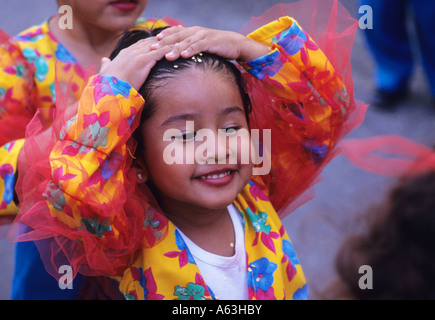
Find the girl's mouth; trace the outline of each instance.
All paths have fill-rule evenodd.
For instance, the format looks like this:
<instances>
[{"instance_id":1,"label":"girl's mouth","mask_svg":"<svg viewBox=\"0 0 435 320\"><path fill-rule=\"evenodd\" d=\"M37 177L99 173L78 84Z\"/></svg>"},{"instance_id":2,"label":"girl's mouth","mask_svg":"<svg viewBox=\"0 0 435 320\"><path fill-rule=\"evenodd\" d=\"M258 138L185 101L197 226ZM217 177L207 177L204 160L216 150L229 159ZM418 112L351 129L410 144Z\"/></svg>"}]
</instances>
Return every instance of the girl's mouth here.
<instances>
[{"instance_id":1,"label":"girl's mouth","mask_svg":"<svg viewBox=\"0 0 435 320\"><path fill-rule=\"evenodd\" d=\"M208 185L206 186L221 187L229 184L233 181L235 174L236 171L234 170L225 169L225 170L216 171L207 173L196 177L194 179L203 184Z\"/></svg>"},{"instance_id":2,"label":"girl's mouth","mask_svg":"<svg viewBox=\"0 0 435 320\"><path fill-rule=\"evenodd\" d=\"M229 169L228 171L218 174L212 174L200 176L199 179L203 180L210 179L218 179L223 178L231 174L231 172Z\"/></svg>"},{"instance_id":3,"label":"girl's mouth","mask_svg":"<svg viewBox=\"0 0 435 320\"><path fill-rule=\"evenodd\" d=\"M121 0L117 1L114 1L109 4L119 10L124 11L135 11L138 6L138 2L134 0Z\"/></svg>"}]
</instances>

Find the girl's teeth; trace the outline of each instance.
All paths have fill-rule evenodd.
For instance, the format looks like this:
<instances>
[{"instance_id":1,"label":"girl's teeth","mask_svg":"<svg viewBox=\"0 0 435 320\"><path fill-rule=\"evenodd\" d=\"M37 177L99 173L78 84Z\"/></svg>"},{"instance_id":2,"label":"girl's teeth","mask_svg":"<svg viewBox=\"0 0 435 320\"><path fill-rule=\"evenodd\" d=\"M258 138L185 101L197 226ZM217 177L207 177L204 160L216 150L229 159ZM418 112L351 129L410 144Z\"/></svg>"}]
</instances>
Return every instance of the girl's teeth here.
<instances>
[{"instance_id":1,"label":"girl's teeth","mask_svg":"<svg viewBox=\"0 0 435 320\"><path fill-rule=\"evenodd\" d=\"M202 181L203 180L208 179L217 179L222 178L230 174L232 172L228 171L227 172L219 174L208 175L206 176L201 176Z\"/></svg>"}]
</instances>

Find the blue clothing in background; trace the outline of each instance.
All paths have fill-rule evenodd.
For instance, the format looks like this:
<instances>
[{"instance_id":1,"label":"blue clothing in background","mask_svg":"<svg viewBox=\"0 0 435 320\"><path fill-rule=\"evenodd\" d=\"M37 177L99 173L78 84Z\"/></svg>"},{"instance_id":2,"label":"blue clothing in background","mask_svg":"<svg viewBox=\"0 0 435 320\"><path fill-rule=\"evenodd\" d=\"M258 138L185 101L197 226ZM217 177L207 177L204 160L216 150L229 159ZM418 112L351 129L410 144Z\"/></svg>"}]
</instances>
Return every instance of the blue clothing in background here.
<instances>
[{"instance_id":1,"label":"blue clothing in background","mask_svg":"<svg viewBox=\"0 0 435 320\"><path fill-rule=\"evenodd\" d=\"M78 290L82 281L82 277L78 274L73 282L73 289L61 289L57 280L47 272L40 257L39 252L34 242L19 242L16 244L15 261L15 266L12 286L11 299L14 300L73 300L77 298Z\"/></svg>"},{"instance_id":2,"label":"blue clothing in background","mask_svg":"<svg viewBox=\"0 0 435 320\"><path fill-rule=\"evenodd\" d=\"M376 63L375 82L378 89L390 92L395 92L407 89L415 66L415 53L420 55L424 70L429 82L429 88L433 97L435 97L435 39L434 35L435 27L435 1L431 0L361 0L361 5L370 5L373 11L373 29L364 29L364 33ZM409 31L409 24L411 20L415 27L416 34L412 35ZM416 49L413 44L417 45Z\"/></svg>"}]
</instances>

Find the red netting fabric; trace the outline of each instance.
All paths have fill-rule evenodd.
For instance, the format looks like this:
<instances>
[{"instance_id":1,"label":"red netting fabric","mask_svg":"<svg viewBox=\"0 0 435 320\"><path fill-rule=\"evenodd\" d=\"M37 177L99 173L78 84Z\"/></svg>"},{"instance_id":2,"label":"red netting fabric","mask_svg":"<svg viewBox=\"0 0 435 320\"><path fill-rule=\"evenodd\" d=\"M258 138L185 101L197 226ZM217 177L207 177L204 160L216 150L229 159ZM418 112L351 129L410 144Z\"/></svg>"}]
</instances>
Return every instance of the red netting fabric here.
<instances>
[{"instance_id":1,"label":"red netting fabric","mask_svg":"<svg viewBox=\"0 0 435 320\"><path fill-rule=\"evenodd\" d=\"M248 34L258 28L283 16L293 17L326 55L346 88L347 94L349 100L346 113L343 118L339 114L332 115L326 125L333 129L329 131L310 120L317 112L321 113L323 108L318 97L310 97L304 101L298 101L281 99L271 95L264 87L251 77L245 77L253 105L253 113L251 117L251 128L270 128L272 132L272 153L271 158L272 175L253 178L257 181L264 184L264 189L268 194L274 206L282 219L301 205L313 198L315 194L313 186L322 179L321 173L324 168L339 152L337 145L350 131L358 127L364 119L367 105L353 100L354 93L351 62L351 53L355 35L357 30L357 21L351 17L347 10L340 2L332 0L308 0L287 4L278 4L266 11L262 16L253 18L242 28L241 33ZM320 141L330 141L329 151L321 160L309 152L310 143L314 144ZM324 91L322 98L332 105L333 112L338 113L341 107L334 103L334 97L338 93ZM310 61L306 61L306 66L310 65ZM315 141L309 141L314 137Z\"/></svg>"},{"instance_id":2,"label":"red netting fabric","mask_svg":"<svg viewBox=\"0 0 435 320\"><path fill-rule=\"evenodd\" d=\"M353 164L357 167L369 172L383 176L396 177L419 175L435 169L435 150L431 148L399 135L387 135L368 138L356 139L348 139L343 142L340 147L343 151L343 155Z\"/></svg>"},{"instance_id":3,"label":"red netting fabric","mask_svg":"<svg viewBox=\"0 0 435 320\"><path fill-rule=\"evenodd\" d=\"M116 197L106 195L112 199L110 205L98 202L93 190L84 183L79 186L84 197L76 203L79 209L63 205L61 217L48 208L48 202L58 201L57 190L51 188L53 179L56 180L57 173L52 171L50 164L50 152L65 132L65 125L74 118L78 111L78 103L70 102L71 82L61 84L56 80L56 113L51 127L46 129L37 113L27 127L25 144L19 158L19 178L17 184L17 191L21 207L20 213L9 231L9 238L13 241L35 241L47 271L58 279L62 276L58 268L63 265L71 266L75 274L80 273L87 276L113 276L121 274L140 248L154 245L158 241L165 236L167 219L157 212L158 206L147 188L139 188L136 182L136 174L131 165L132 158L128 157L125 161L115 162L116 168L111 168L123 175L123 183L118 183ZM137 126L140 114L132 124L131 130L126 128L123 141L134 154L135 142L129 138ZM89 228L94 228L96 233L105 231L105 221L112 229L102 239L96 236L95 232L89 232ZM74 215L78 213L86 222L81 227L73 226ZM155 225L146 229L146 222ZM90 176L83 179L88 181L94 177ZM92 70L88 75L95 74Z\"/></svg>"}]
</instances>

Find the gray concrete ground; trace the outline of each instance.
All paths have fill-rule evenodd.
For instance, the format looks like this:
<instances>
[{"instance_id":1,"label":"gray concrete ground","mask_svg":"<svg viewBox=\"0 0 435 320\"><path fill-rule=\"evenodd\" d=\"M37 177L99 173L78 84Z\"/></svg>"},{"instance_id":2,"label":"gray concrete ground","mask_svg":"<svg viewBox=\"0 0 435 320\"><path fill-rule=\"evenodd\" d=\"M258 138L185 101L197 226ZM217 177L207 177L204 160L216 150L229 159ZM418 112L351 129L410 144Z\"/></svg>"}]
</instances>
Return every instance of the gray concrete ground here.
<instances>
[{"instance_id":1,"label":"gray concrete ground","mask_svg":"<svg viewBox=\"0 0 435 320\"><path fill-rule=\"evenodd\" d=\"M319 294L335 277L334 260L338 248L346 236L359 229L359 216L370 213L370 207L374 204L381 203L389 187L394 183L394 179L379 177L362 171L349 164L342 156L338 156L325 170L323 175L324 179L315 187L316 197L286 218L284 223L293 241L305 272L311 293L311 299L319 299L323 297ZM169 15L189 25L194 25L238 31L253 16L258 16L273 4L285 1L267 0L209 0L205 1L193 0L174 1L170 0L151 0L144 16L158 17ZM351 137L367 137L383 134L397 133L428 145L435 145L435 108L431 109L426 81L420 68L413 79L412 95L402 104L400 109L393 113L383 113L370 107L363 125L349 135ZM0 28L13 35L31 25L39 23L50 16L56 9L55 0L0 0ZM356 98L369 102L374 88L372 80L373 62L364 42L361 29L356 38L352 59ZM0 239L0 299L9 299L13 271L14 245ZM342 0L355 17L360 18L357 12L358 0Z\"/></svg>"}]
</instances>

